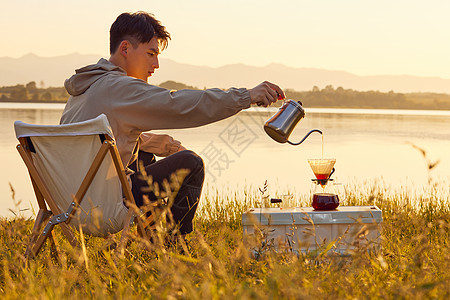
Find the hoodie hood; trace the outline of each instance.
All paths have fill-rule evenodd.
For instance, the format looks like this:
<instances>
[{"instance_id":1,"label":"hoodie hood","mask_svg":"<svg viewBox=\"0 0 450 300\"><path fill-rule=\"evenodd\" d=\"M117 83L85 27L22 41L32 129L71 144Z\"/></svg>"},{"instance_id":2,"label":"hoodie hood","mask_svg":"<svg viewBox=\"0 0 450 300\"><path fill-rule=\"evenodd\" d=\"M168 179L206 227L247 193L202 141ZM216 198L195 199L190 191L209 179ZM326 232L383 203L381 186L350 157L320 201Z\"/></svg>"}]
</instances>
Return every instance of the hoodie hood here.
<instances>
[{"instance_id":1,"label":"hoodie hood","mask_svg":"<svg viewBox=\"0 0 450 300\"><path fill-rule=\"evenodd\" d=\"M126 71L120 67L115 65L107 60L101 57L97 64L93 64L76 70L76 74L72 75L70 78L65 80L64 85L68 93L73 96L77 96L82 94L94 83L99 79L113 72L117 75L126 75Z\"/></svg>"}]
</instances>

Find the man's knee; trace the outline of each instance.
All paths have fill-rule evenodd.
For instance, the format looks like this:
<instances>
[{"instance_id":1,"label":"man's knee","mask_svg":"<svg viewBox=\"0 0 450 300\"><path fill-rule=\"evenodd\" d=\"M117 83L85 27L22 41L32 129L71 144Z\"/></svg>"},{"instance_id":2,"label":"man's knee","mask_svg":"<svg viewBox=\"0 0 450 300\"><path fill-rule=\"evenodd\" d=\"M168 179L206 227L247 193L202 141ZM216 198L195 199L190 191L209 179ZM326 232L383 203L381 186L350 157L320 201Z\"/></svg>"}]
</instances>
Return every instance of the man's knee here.
<instances>
[{"instance_id":1,"label":"man's knee","mask_svg":"<svg viewBox=\"0 0 450 300\"><path fill-rule=\"evenodd\" d=\"M188 176L189 178L187 184L195 186L202 187L205 176L205 168L204 163L201 157L194 152L190 150L184 150L179 152L178 151L179 158L182 162L183 168L188 169L190 174Z\"/></svg>"},{"instance_id":2,"label":"man's knee","mask_svg":"<svg viewBox=\"0 0 450 300\"><path fill-rule=\"evenodd\" d=\"M196 170L203 171L204 169L204 163L201 157L194 152L190 150L185 150L178 152L178 153L186 166L193 171Z\"/></svg>"}]
</instances>

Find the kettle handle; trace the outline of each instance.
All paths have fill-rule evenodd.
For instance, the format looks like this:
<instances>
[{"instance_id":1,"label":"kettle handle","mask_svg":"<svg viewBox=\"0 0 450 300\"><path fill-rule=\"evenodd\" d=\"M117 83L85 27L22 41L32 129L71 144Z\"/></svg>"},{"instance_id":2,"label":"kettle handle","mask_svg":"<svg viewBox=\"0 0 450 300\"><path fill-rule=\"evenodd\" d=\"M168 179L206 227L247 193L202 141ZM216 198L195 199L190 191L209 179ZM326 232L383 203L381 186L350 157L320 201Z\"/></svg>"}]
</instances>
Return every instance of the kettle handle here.
<instances>
[{"instance_id":1,"label":"kettle handle","mask_svg":"<svg viewBox=\"0 0 450 300\"><path fill-rule=\"evenodd\" d=\"M287 142L292 145L300 145L310 134L314 132L319 132L317 133L323 134L322 131L321 131L317 129L314 129L312 130L306 134L300 142L296 143L292 142L288 140Z\"/></svg>"}]
</instances>

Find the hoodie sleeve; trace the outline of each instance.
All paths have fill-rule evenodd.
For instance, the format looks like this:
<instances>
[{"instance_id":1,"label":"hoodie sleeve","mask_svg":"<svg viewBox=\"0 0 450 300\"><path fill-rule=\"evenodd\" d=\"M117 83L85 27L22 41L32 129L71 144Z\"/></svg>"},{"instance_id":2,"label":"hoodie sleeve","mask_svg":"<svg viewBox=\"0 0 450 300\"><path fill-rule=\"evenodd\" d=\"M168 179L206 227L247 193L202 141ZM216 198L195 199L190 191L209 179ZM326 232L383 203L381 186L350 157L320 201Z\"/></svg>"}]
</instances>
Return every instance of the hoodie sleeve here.
<instances>
[{"instance_id":1,"label":"hoodie sleeve","mask_svg":"<svg viewBox=\"0 0 450 300\"><path fill-rule=\"evenodd\" d=\"M139 132L160 129L171 129L196 127L215 122L233 115L243 109L250 107L250 96L248 90L244 88L232 88L226 91L218 89L196 90L185 90L173 91L148 84L141 80L123 76L118 76L115 82L107 82L108 86L111 112L123 123L127 123Z\"/></svg>"}]
</instances>

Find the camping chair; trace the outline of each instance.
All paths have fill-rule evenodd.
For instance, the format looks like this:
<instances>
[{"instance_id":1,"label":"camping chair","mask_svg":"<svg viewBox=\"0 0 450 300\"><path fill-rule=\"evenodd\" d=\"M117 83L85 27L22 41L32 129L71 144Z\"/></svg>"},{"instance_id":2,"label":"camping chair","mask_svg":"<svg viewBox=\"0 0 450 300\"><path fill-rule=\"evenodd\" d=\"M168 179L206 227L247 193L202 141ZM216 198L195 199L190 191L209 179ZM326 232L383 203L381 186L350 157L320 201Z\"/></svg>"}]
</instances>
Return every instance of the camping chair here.
<instances>
[{"instance_id":1,"label":"camping chair","mask_svg":"<svg viewBox=\"0 0 450 300\"><path fill-rule=\"evenodd\" d=\"M58 224L72 246L77 247L79 244L74 234L73 229L81 230L85 233L96 236L106 236L123 230L119 244L122 248L129 236L131 223L136 220L139 235L145 237L145 229L137 208L114 140L112 131L106 116L103 114L94 119L77 123L61 125L39 125L27 124L17 120L14 124L16 135L19 141L17 148L28 170L37 200L39 209L25 255L32 257L36 256L46 239L50 238L51 247L55 248L54 236L52 230ZM44 230L40 230L45 223Z\"/></svg>"}]
</instances>

